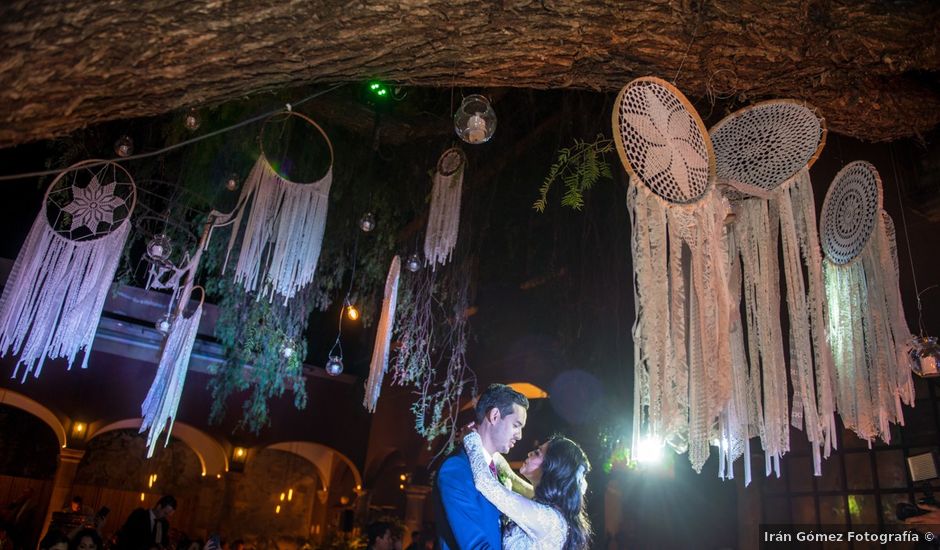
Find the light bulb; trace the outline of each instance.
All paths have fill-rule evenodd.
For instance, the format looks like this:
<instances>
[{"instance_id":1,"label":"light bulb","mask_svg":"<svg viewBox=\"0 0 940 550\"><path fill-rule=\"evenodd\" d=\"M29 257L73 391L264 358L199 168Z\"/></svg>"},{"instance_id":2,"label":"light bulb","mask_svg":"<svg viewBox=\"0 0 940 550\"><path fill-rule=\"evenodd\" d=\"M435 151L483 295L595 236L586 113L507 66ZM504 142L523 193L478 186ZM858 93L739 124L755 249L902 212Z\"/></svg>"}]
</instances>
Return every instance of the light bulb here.
<instances>
[{"instance_id":1,"label":"light bulb","mask_svg":"<svg viewBox=\"0 0 940 550\"><path fill-rule=\"evenodd\" d=\"M343 372L343 362L341 356L330 356L325 366L325 369L328 374L332 376L337 376Z\"/></svg>"},{"instance_id":2,"label":"light bulb","mask_svg":"<svg viewBox=\"0 0 940 550\"><path fill-rule=\"evenodd\" d=\"M374 215L370 212L366 212L359 221L359 225L360 229L364 232L370 232L374 229L376 224Z\"/></svg>"},{"instance_id":3,"label":"light bulb","mask_svg":"<svg viewBox=\"0 0 940 550\"><path fill-rule=\"evenodd\" d=\"M351 304L346 306L346 314L349 319L353 321L358 320L360 314L357 308Z\"/></svg>"},{"instance_id":4,"label":"light bulb","mask_svg":"<svg viewBox=\"0 0 940 550\"><path fill-rule=\"evenodd\" d=\"M236 175L233 174L229 176L226 182L225 187L228 191L234 191L238 189L239 185L239 181Z\"/></svg>"},{"instance_id":5,"label":"light bulb","mask_svg":"<svg viewBox=\"0 0 940 550\"><path fill-rule=\"evenodd\" d=\"M119 138L115 143L114 148L115 153L120 157L125 158L131 156L133 153L134 148L133 141L129 136L125 135Z\"/></svg>"},{"instance_id":6,"label":"light bulb","mask_svg":"<svg viewBox=\"0 0 940 550\"><path fill-rule=\"evenodd\" d=\"M201 121L195 108L191 108L187 113L184 118L184 125L187 129L192 131L198 129L201 123Z\"/></svg>"},{"instance_id":7,"label":"light bulb","mask_svg":"<svg viewBox=\"0 0 940 550\"><path fill-rule=\"evenodd\" d=\"M486 139L486 121L478 114L473 114L468 120L466 133L468 141L473 144L483 143Z\"/></svg>"}]
</instances>

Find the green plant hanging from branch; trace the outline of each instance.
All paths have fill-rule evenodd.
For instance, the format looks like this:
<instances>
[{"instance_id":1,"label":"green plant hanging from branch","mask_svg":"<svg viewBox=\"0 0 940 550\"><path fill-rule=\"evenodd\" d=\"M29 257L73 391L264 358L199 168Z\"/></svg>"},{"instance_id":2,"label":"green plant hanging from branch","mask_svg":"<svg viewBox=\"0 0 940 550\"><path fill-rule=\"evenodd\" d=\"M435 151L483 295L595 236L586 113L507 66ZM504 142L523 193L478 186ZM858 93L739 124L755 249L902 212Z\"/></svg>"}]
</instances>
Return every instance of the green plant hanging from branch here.
<instances>
[{"instance_id":1,"label":"green plant hanging from branch","mask_svg":"<svg viewBox=\"0 0 940 550\"><path fill-rule=\"evenodd\" d=\"M548 194L552 186L560 178L566 187L562 200L562 205L580 211L584 205L584 193L595 185L601 177L612 180L612 172L605 156L613 150L613 141L598 133L593 142L575 140L573 147L560 149L556 160L552 165L539 190L539 198L533 205L533 209L543 213L548 203Z\"/></svg>"}]
</instances>

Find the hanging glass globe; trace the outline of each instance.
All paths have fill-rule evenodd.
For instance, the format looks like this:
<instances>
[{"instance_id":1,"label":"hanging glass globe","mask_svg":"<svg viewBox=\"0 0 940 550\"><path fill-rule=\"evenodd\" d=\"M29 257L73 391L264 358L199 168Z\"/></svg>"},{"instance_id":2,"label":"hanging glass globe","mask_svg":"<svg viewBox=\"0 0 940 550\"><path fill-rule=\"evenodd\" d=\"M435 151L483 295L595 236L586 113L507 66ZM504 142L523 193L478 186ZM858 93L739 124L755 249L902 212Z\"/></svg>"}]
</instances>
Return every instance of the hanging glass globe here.
<instances>
[{"instance_id":1,"label":"hanging glass globe","mask_svg":"<svg viewBox=\"0 0 940 550\"><path fill-rule=\"evenodd\" d=\"M157 331L165 335L169 332L172 325L172 320L171 316L168 312L155 322L155 327Z\"/></svg>"},{"instance_id":2,"label":"hanging glass globe","mask_svg":"<svg viewBox=\"0 0 940 550\"><path fill-rule=\"evenodd\" d=\"M184 118L184 125L187 129L192 131L198 129L201 123L201 121L195 108L191 108L187 113Z\"/></svg>"},{"instance_id":3,"label":"hanging glass globe","mask_svg":"<svg viewBox=\"0 0 940 550\"><path fill-rule=\"evenodd\" d=\"M282 346L280 352L281 356L289 360L293 356L295 352L293 342L289 341Z\"/></svg>"},{"instance_id":4,"label":"hanging glass globe","mask_svg":"<svg viewBox=\"0 0 940 550\"><path fill-rule=\"evenodd\" d=\"M115 153L119 156L123 158L131 156L133 153L133 143L132 139L128 135L121 136L115 143L114 148Z\"/></svg>"},{"instance_id":5,"label":"hanging glass globe","mask_svg":"<svg viewBox=\"0 0 940 550\"><path fill-rule=\"evenodd\" d=\"M172 245L169 237L164 234L157 234L149 241L146 247L146 254L151 261L158 262L163 262L167 261L172 250Z\"/></svg>"},{"instance_id":6,"label":"hanging glass globe","mask_svg":"<svg viewBox=\"0 0 940 550\"><path fill-rule=\"evenodd\" d=\"M239 185L239 181L236 175L232 173L227 180L225 186L228 191L234 191L238 189Z\"/></svg>"},{"instance_id":7,"label":"hanging glass globe","mask_svg":"<svg viewBox=\"0 0 940 550\"><path fill-rule=\"evenodd\" d=\"M332 376L337 376L343 372L343 362L341 356L335 356L331 355L328 360L325 366L325 369L328 374Z\"/></svg>"},{"instance_id":8,"label":"hanging glass globe","mask_svg":"<svg viewBox=\"0 0 940 550\"><path fill-rule=\"evenodd\" d=\"M497 117L488 100L483 95L475 95L466 96L454 116L455 131L462 140L471 144L479 144L488 141L494 134L497 123Z\"/></svg>"},{"instance_id":9,"label":"hanging glass globe","mask_svg":"<svg viewBox=\"0 0 940 550\"><path fill-rule=\"evenodd\" d=\"M911 368L916 375L926 378L930 378L940 376L938 369L940 366L940 348L936 337L926 336L914 337L911 342L910 356L912 360Z\"/></svg>"},{"instance_id":10,"label":"hanging glass globe","mask_svg":"<svg viewBox=\"0 0 940 550\"><path fill-rule=\"evenodd\" d=\"M414 253L407 258L405 266L407 270L414 273L418 271L421 267L420 258L417 253Z\"/></svg>"},{"instance_id":11,"label":"hanging glass globe","mask_svg":"<svg viewBox=\"0 0 940 550\"><path fill-rule=\"evenodd\" d=\"M376 224L374 215L370 212L366 212L359 221L359 225L360 229L364 232L370 232L374 229Z\"/></svg>"}]
</instances>

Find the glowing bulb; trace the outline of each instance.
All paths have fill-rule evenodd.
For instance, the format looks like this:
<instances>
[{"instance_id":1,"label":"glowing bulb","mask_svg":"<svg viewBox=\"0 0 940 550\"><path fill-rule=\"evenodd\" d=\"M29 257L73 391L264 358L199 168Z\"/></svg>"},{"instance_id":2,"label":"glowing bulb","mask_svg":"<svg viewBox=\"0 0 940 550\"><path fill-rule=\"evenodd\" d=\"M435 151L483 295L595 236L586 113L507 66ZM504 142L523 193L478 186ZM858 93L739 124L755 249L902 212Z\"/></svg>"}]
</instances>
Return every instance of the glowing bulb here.
<instances>
[{"instance_id":1,"label":"glowing bulb","mask_svg":"<svg viewBox=\"0 0 940 550\"><path fill-rule=\"evenodd\" d=\"M405 266L407 270L413 273L418 271L421 267L421 263L419 255L416 252L407 258Z\"/></svg>"},{"instance_id":2,"label":"glowing bulb","mask_svg":"<svg viewBox=\"0 0 940 550\"><path fill-rule=\"evenodd\" d=\"M281 350L281 355L286 359L290 359L294 355L295 351L293 347L293 342L286 342Z\"/></svg>"},{"instance_id":3,"label":"glowing bulb","mask_svg":"<svg viewBox=\"0 0 940 550\"><path fill-rule=\"evenodd\" d=\"M155 326L156 330L164 335L168 334L172 326L172 321L169 312L162 317L156 321Z\"/></svg>"},{"instance_id":4,"label":"glowing bulb","mask_svg":"<svg viewBox=\"0 0 940 550\"><path fill-rule=\"evenodd\" d=\"M140 497L140 501L143 502L144 502L145 498L145 493L141 492Z\"/></svg>"},{"instance_id":5,"label":"glowing bulb","mask_svg":"<svg viewBox=\"0 0 940 550\"><path fill-rule=\"evenodd\" d=\"M404 490L405 487L404 484L400 484L400 490Z\"/></svg>"},{"instance_id":6,"label":"glowing bulb","mask_svg":"<svg viewBox=\"0 0 940 550\"><path fill-rule=\"evenodd\" d=\"M343 362L341 356L330 356L325 366L325 369L328 374L332 376L337 376L343 372Z\"/></svg>"},{"instance_id":7,"label":"glowing bulb","mask_svg":"<svg viewBox=\"0 0 940 550\"><path fill-rule=\"evenodd\" d=\"M291 489L290 487L287 494L287 499L288 501L292 501L293 491L292 487Z\"/></svg>"},{"instance_id":8,"label":"glowing bulb","mask_svg":"<svg viewBox=\"0 0 940 550\"><path fill-rule=\"evenodd\" d=\"M284 501L286 497L286 493L282 492L280 495L280 501Z\"/></svg>"},{"instance_id":9,"label":"glowing bulb","mask_svg":"<svg viewBox=\"0 0 940 550\"><path fill-rule=\"evenodd\" d=\"M636 456L636 461L649 464L657 463L661 460L663 455L662 450L662 442L653 437L647 437L639 441Z\"/></svg>"},{"instance_id":10,"label":"glowing bulb","mask_svg":"<svg viewBox=\"0 0 940 550\"><path fill-rule=\"evenodd\" d=\"M279 514L281 510L281 506L278 504L275 509L275 513L278 514Z\"/></svg>"},{"instance_id":11,"label":"glowing bulb","mask_svg":"<svg viewBox=\"0 0 940 550\"><path fill-rule=\"evenodd\" d=\"M406 480L406 476L405 474L401 474L399 477L401 481L405 481Z\"/></svg>"},{"instance_id":12,"label":"glowing bulb","mask_svg":"<svg viewBox=\"0 0 940 550\"><path fill-rule=\"evenodd\" d=\"M228 191L234 191L238 189L239 185L239 181L236 175L233 174L229 176L226 182L225 187Z\"/></svg>"},{"instance_id":13,"label":"glowing bulb","mask_svg":"<svg viewBox=\"0 0 940 550\"><path fill-rule=\"evenodd\" d=\"M79 433L83 432L85 428L85 424L81 422L77 422L75 426L75 431Z\"/></svg>"},{"instance_id":14,"label":"glowing bulb","mask_svg":"<svg viewBox=\"0 0 940 550\"><path fill-rule=\"evenodd\" d=\"M360 314L357 308L351 304L346 306L346 314L349 319L353 321L358 320Z\"/></svg>"},{"instance_id":15,"label":"glowing bulb","mask_svg":"<svg viewBox=\"0 0 940 550\"><path fill-rule=\"evenodd\" d=\"M234 451L234 456L237 458L242 458L246 455L246 451L244 448L240 447L236 447Z\"/></svg>"},{"instance_id":16,"label":"glowing bulb","mask_svg":"<svg viewBox=\"0 0 940 550\"><path fill-rule=\"evenodd\" d=\"M376 225L376 221L374 215L370 212L366 212L359 221L359 226L362 231L367 233L372 231Z\"/></svg>"},{"instance_id":17,"label":"glowing bulb","mask_svg":"<svg viewBox=\"0 0 940 550\"><path fill-rule=\"evenodd\" d=\"M221 479L222 478L221 474L217 474L216 477L217 479Z\"/></svg>"}]
</instances>

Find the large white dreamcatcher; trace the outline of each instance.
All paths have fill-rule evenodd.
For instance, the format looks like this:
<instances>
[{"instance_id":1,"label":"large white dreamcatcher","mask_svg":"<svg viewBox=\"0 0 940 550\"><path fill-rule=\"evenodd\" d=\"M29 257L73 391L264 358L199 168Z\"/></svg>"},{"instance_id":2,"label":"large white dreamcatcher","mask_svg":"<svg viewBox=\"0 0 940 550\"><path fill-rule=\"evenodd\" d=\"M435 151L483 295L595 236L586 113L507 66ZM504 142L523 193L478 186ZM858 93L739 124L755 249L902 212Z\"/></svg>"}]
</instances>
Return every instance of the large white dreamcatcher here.
<instances>
[{"instance_id":1,"label":"large white dreamcatcher","mask_svg":"<svg viewBox=\"0 0 940 550\"><path fill-rule=\"evenodd\" d=\"M433 185L428 223L425 236L424 251L426 262L434 270L439 265L445 265L450 259L457 240L459 226L463 177L466 164L466 157L461 149L454 147L445 151L439 158L433 178Z\"/></svg>"},{"instance_id":2,"label":"large white dreamcatcher","mask_svg":"<svg viewBox=\"0 0 940 550\"><path fill-rule=\"evenodd\" d=\"M730 397L732 368L729 332L732 308L726 274L725 221L731 208L715 187L712 145L701 121L685 97L671 85L659 79L648 77L634 80L622 89L616 100L613 115L613 134L621 160L630 175L628 206L632 219L632 246L636 316L633 329L635 376L633 450L635 457L643 445L665 441L681 452L687 449L693 469L700 471L709 454L710 440L718 435L718 420Z\"/></svg>"},{"instance_id":3,"label":"large white dreamcatcher","mask_svg":"<svg viewBox=\"0 0 940 550\"><path fill-rule=\"evenodd\" d=\"M914 395L907 344L912 336L905 321L898 285L897 255L892 220L882 208L882 183L875 166L863 161L855 161L844 167L835 177L826 195L820 221L820 234L825 257L823 262L829 318L829 335L835 369L837 405L845 426L856 432L860 438L870 442L877 437L890 442L890 423L903 423L902 403L913 405Z\"/></svg>"},{"instance_id":4,"label":"large white dreamcatcher","mask_svg":"<svg viewBox=\"0 0 940 550\"><path fill-rule=\"evenodd\" d=\"M85 352L81 368L87 367L91 347L105 301L130 230L130 218L136 202L136 188L132 177L122 166L112 162L89 160L75 164L59 174L48 188L41 209L16 260L0 301L0 353L19 354L13 377L23 368L22 380L31 373L38 377L45 359L65 358L70 368L79 352Z\"/></svg>"},{"instance_id":5,"label":"large white dreamcatcher","mask_svg":"<svg viewBox=\"0 0 940 550\"><path fill-rule=\"evenodd\" d=\"M328 136L316 122L302 114L290 110L278 116L297 117L315 128L326 142L330 156L330 166L324 176L315 182L305 183L293 182L282 177L271 164L262 144L260 154L243 187L239 202L247 204L250 199L250 207L238 211L228 249L230 253L240 232L242 215L248 209L248 216L235 270L235 280L250 292L259 291L258 298L280 296L285 302L313 280L320 253L327 215L329 194L332 181L333 149Z\"/></svg>"},{"instance_id":6,"label":"large white dreamcatcher","mask_svg":"<svg viewBox=\"0 0 940 550\"><path fill-rule=\"evenodd\" d=\"M815 474L821 476L821 453L827 456L835 444L835 428L831 353L826 336L825 300L813 194L808 170L825 145L825 122L806 106L786 99L759 103L729 115L709 131L715 149L718 183L734 203L735 219L729 237L733 301L738 304L743 283L747 346L739 318L734 318L734 395L722 419L721 447L729 450L721 465L722 478L732 476L732 462L749 450L749 437L760 435L765 454L767 475L775 468L779 476L779 458L789 450L789 422L801 430L804 426L813 450ZM789 321L790 379L793 389L792 410L788 410L787 374L781 325L780 300L785 293ZM786 292L782 294L779 283L778 247L782 246ZM750 481L750 460L745 461L746 484Z\"/></svg>"}]
</instances>

